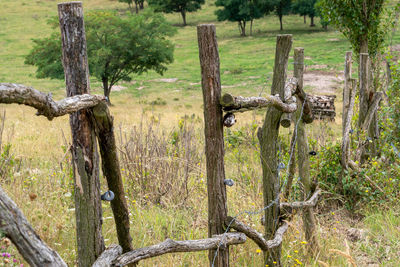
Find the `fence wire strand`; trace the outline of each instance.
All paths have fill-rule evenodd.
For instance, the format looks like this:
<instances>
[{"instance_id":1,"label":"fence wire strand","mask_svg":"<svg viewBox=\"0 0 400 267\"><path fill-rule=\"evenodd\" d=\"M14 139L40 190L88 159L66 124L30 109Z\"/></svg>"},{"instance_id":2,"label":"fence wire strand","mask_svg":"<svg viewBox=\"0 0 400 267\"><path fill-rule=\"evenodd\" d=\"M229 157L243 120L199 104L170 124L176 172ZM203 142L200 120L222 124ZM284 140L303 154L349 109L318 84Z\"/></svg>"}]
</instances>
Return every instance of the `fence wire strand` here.
<instances>
[{"instance_id":1,"label":"fence wire strand","mask_svg":"<svg viewBox=\"0 0 400 267\"><path fill-rule=\"evenodd\" d=\"M233 218L229 223L226 228L225 232L223 234L229 233L228 232L233 222L239 217L244 214L246 214L250 216L257 215L270 208L275 204L278 204L282 189L284 186L283 186L275 199L272 201L266 206L258 210L254 211L243 211L238 214L235 216ZM295 125L294 134L295 136L294 141L291 148L290 147L290 151L286 172L286 178L284 182L284 185L286 184L288 175L289 175L289 167L294 153L294 149L297 139L297 132L298 126L302 117L305 104L306 100L304 100L302 106L301 110L300 115ZM278 183L280 180L280 175L281 157L280 155L281 151L280 144L279 142L278 149L278 163L277 167L278 171L277 170L278 176ZM218 255L219 250L221 245L222 245L222 239L215 252L211 267L214 267L215 261Z\"/></svg>"}]
</instances>

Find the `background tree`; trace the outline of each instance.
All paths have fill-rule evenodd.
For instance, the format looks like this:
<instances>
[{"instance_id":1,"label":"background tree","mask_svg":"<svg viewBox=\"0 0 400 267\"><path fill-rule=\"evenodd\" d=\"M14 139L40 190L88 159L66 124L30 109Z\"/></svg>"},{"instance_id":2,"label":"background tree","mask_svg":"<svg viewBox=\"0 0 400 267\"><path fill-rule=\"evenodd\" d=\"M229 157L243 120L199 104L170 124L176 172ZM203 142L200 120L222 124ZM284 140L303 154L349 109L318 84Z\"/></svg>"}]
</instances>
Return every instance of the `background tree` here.
<instances>
[{"instance_id":1,"label":"background tree","mask_svg":"<svg viewBox=\"0 0 400 267\"><path fill-rule=\"evenodd\" d=\"M314 22L314 18L317 14L316 15L315 3L318 1L314 0L294 0L292 4L292 11L294 14L298 14L301 16L309 16L311 20L310 26L313 27L315 26Z\"/></svg>"},{"instance_id":2,"label":"background tree","mask_svg":"<svg viewBox=\"0 0 400 267\"><path fill-rule=\"evenodd\" d=\"M130 10L132 14L133 12L132 5L134 2L135 6L135 11L137 15L139 13L139 9L143 9L144 7L144 0L117 0L120 2L127 3L129 6L129 10Z\"/></svg>"},{"instance_id":3,"label":"background tree","mask_svg":"<svg viewBox=\"0 0 400 267\"><path fill-rule=\"evenodd\" d=\"M97 11L87 14L85 20L87 43L87 50L89 61L89 67L91 75L101 80L105 94L109 102L111 89L118 81L122 80L127 81L131 80L131 73L140 74L149 70L153 70L162 75L167 68L166 65L173 61L173 44L165 38L173 35L175 32L174 28L168 24L162 15L149 12L143 12L143 14L133 16L119 17L115 12L107 11ZM37 39L33 40L34 46L27 57L25 63L37 66L37 78L47 78L64 79L64 74L61 59L62 56L60 34L54 32L50 37L42 39Z\"/></svg>"},{"instance_id":4,"label":"background tree","mask_svg":"<svg viewBox=\"0 0 400 267\"><path fill-rule=\"evenodd\" d=\"M266 14L268 14L272 11L279 17L280 25L280 29L282 32L283 28L283 22L282 20L284 15L288 15L290 13L291 9L291 0L266 0L265 6L264 11L265 9Z\"/></svg>"},{"instance_id":5,"label":"background tree","mask_svg":"<svg viewBox=\"0 0 400 267\"><path fill-rule=\"evenodd\" d=\"M250 36L252 33L252 24L254 19L260 18L264 15L265 1L257 0L217 0L215 3L217 7L223 7L223 9L220 9L215 12L219 21L225 21L225 20L238 22L239 31L242 37L246 35L246 22L251 21Z\"/></svg>"},{"instance_id":6,"label":"background tree","mask_svg":"<svg viewBox=\"0 0 400 267\"><path fill-rule=\"evenodd\" d=\"M201 8L201 5L205 3L205 0L148 0L148 2L149 6L153 7L156 12L160 12L171 13L178 12L181 14L183 21L183 26L187 26L186 19L186 13L188 12L192 12L196 11Z\"/></svg>"}]
</instances>

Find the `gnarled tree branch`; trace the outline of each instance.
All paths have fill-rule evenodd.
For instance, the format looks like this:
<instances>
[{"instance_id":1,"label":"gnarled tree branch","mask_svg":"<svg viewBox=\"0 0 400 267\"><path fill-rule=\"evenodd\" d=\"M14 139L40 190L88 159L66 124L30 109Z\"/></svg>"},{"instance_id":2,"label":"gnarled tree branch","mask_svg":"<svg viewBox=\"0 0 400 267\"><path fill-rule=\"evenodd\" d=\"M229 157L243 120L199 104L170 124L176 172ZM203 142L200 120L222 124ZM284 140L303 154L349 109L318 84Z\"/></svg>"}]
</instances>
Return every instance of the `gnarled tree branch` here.
<instances>
[{"instance_id":1,"label":"gnarled tree branch","mask_svg":"<svg viewBox=\"0 0 400 267\"><path fill-rule=\"evenodd\" d=\"M36 115L42 115L51 120L55 117L61 116L75 112L81 109L89 108L97 105L102 101L106 101L104 96L84 94L66 98L59 101L53 101L51 94L46 94L33 88L18 84L4 83L0 83L0 103L12 104L12 103L30 106L38 110Z\"/></svg>"},{"instance_id":2,"label":"gnarled tree branch","mask_svg":"<svg viewBox=\"0 0 400 267\"><path fill-rule=\"evenodd\" d=\"M244 233L245 235L251 239L264 251L270 249L277 247L281 244L283 239L283 235L286 231L288 229L288 225L286 221L279 227L275 233L274 239L270 240L265 240L262 234L257 231L256 230L232 217L228 216L225 221L225 224L231 228L236 230L236 231Z\"/></svg>"},{"instance_id":3,"label":"gnarled tree branch","mask_svg":"<svg viewBox=\"0 0 400 267\"><path fill-rule=\"evenodd\" d=\"M171 239L168 239L161 243L152 246L141 248L125 253L112 262L112 266L124 266L130 263L136 263L141 260L153 257L162 255L167 253L184 252L190 252L214 249L224 249L231 245L241 244L246 241L246 236L242 233L227 233L220 235L216 235L211 238L197 240L175 241Z\"/></svg>"},{"instance_id":4,"label":"gnarled tree branch","mask_svg":"<svg viewBox=\"0 0 400 267\"><path fill-rule=\"evenodd\" d=\"M9 238L16 247L24 259L28 262L30 266L39 267L44 267L42 266L50 267L55 266L53 267L68 266L62 259L57 252L48 247L46 243L41 240L40 238L31 226L23 214L14 202L6 194L0 186L0 230L5 236Z\"/></svg>"}]
</instances>

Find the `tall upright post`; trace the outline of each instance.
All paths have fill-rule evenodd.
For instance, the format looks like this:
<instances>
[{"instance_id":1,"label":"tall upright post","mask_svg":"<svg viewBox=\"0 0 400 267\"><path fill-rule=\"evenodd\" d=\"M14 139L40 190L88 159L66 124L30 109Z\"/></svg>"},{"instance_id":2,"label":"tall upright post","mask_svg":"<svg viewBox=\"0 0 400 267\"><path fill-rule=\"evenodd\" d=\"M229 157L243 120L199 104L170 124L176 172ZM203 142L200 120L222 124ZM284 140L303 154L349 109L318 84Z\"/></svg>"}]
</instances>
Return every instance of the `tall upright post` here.
<instances>
[{"instance_id":1,"label":"tall upright post","mask_svg":"<svg viewBox=\"0 0 400 267\"><path fill-rule=\"evenodd\" d=\"M343 104L342 125L342 137L344 134L343 130L344 132L346 121L347 115L350 103L350 97L351 93L350 92L352 88L351 89L351 85L350 78L351 80L352 62L352 52L347 50L345 58L344 77L343 99Z\"/></svg>"},{"instance_id":2,"label":"tall upright post","mask_svg":"<svg viewBox=\"0 0 400 267\"><path fill-rule=\"evenodd\" d=\"M206 159L207 175L208 205L208 233L209 237L218 234L224 233L224 221L227 215L226 194L224 162L223 115L221 106L219 102L221 97L220 65L216 35L216 30L214 25L199 25L197 28L198 35L199 55L201 68L204 109ZM220 248L218 251L212 249L209 254L210 265L214 265L216 267L229 266L229 250Z\"/></svg>"},{"instance_id":3,"label":"tall upright post","mask_svg":"<svg viewBox=\"0 0 400 267\"><path fill-rule=\"evenodd\" d=\"M96 140L94 128L91 122L90 115L87 110L82 110L70 115L70 122L73 142L72 147L72 156L74 176L75 204L76 221L77 227L78 266L83 267L91 266L104 249L104 242L101 231L102 223L102 215L100 199L99 168L99 159L97 151ZM71 2L58 4L58 10L61 33L63 56L63 63L68 97L81 94L88 94L90 89L88 65L86 46L86 41L82 6L82 2Z\"/></svg>"},{"instance_id":4,"label":"tall upright post","mask_svg":"<svg viewBox=\"0 0 400 267\"><path fill-rule=\"evenodd\" d=\"M271 106L267 110L263 126L258 130L258 137L260 142L261 156L261 161L263 173L263 184L264 206L268 206L273 203L272 207L265 210L265 239L273 239L276 231L279 226L279 204L280 186L278 165L277 156L277 144L279 132L280 119L282 112ZM278 94L284 100L284 92L289 54L292 44L292 35L277 35L277 41L273 79L271 91L272 96ZM281 246L277 247L264 252L264 259L265 265L272 266L282 266L280 261L281 255Z\"/></svg>"},{"instance_id":5,"label":"tall upright post","mask_svg":"<svg viewBox=\"0 0 400 267\"><path fill-rule=\"evenodd\" d=\"M370 67L369 59L369 55L366 53L360 53L359 80L359 97L360 101L359 108L359 118L358 123L359 133L364 140L359 140L360 143L365 142L364 138L368 138L368 130L364 134L362 131L362 127L364 123L369 107L369 97L370 92L369 88L370 84L369 77L369 65ZM367 146L361 149L360 164L364 163L366 156L366 151L369 147L367 143Z\"/></svg>"},{"instance_id":6,"label":"tall upright post","mask_svg":"<svg viewBox=\"0 0 400 267\"><path fill-rule=\"evenodd\" d=\"M310 170L308 142L305 128L305 124L302 118L299 117L303 115L303 111L302 109L303 105L302 101L298 99L297 103L298 109L296 112L296 121L298 121L297 130L298 165L298 169L304 201L305 201L310 197L313 192L311 192ZM305 207L303 210L303 226L305 233L306 240L309 242L309 251L314 255L318 252L319 248L318 240L316 236L316 227L315 218L313 210L313 207ZM295 48L294 53L294 62L296 63L294 66L294 75L298 80L298 85L302 91L303 85L304 63L304 48Z\"/></svg>"}]
</instances>

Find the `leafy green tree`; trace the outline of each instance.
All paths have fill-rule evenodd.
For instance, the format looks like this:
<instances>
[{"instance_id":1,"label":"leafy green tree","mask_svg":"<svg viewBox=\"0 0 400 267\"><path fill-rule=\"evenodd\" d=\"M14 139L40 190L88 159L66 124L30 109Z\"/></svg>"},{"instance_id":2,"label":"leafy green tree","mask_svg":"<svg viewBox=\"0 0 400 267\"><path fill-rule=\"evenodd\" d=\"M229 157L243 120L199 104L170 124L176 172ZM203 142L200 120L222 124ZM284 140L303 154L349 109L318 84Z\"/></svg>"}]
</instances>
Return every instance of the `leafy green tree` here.
<instances>
[{"instance_id":1,"label":"leafy green tree","mask_svg":"<svg viewBox=\"0 0 400 267\"><path fill-rule=\"evenodd\" d=\"M282 32L283 28L283 20L282 20L284 15L288 15L290 13L291 9L291 0L266 0L265 6L264 11L265 9L266 14L268 14L272 11L278 16L280 23L280 29Z\"/></svg>"},{"instance_id":2,"label":"leafy green tree","mask_svg":"<svg viewBox=\"0 0 400 267\"><path fill-rule=\"evenodd\" d=\"M251 23L250 35L251 35L253 20L259 18L260 18L264 15L265 1L259 0L217 0L215 4L218 7L223 7L223 9L220 9L215 12L219 21L225 21L225 20L238 22L238 25L241 36L246 36L246 22L250 21Z\"/></svg>"},{"instance_id":3,"label":"leafy green tree","mask_svg":"<svg viewBox=\"0 0 400 267\"><path fill-rule=\"evenodd\" d=\"M316 0L294 0L292 4L292 11L294 14L298 14L301 16L309 16L311 20L310 26L313 27L315 26L314 22L314 18L317 14L317 12L315 8L315 3L318 1Z\"/></svg>"},{"instance_id":4,"label":"leafy green tree","mask_svg":"<svg viewBox=\"0 0 400 267\"><path fill-rule=\"evenodd\" d=\"M384 4L385 0L320 0L319 6L321 7L321 12L326 21L334 25L341 31L350 42L354 50L357 54L362 53L368 53L373 57L375 56L381 46L383 45L386 33L388 27L382 27L381 22L385 14Z\"/></svg>"},{"instance_id":5,"label":"leafy green tree","mask_svg":"<svg viewBox=\"0 0 400 267\"><path fill-rule=\"evenodd\" d=\"M162 15L149 12L144 12L140 15L120 17L114 12L108 11L96 11L90 13L85 16L85 20L87 44L87 49L90 74L102 81L105 96L106 96L109 102L111 89L117 82L122 80L127 81L131 80L131 74L140 74L149 70L153 70L161 75L168 68L165 66L173 61L173 44L166 38L175 34L175 29L166 22ZM34 46L26 58L25 63L37 66L37 78L47 78L64 79L64 73L61 60L62 55L60 33L53 33L50 37L42 39L37 39L33 40ZM55 27L58 24L53 23Z\"/></svg>"},{"instance_id":6,"label":"leafy green tree","mask_svg":"<svg viewBox=\"0 0 400 267\"><path fill-rule=\"evenodd\" d=\"M187 26L186 19L186 13L188 12L192 12L196 11L201 8L201 5L205 3L205 0L148 0L148 2L149 6L153 7L156 12L160 12L171 13L177 12L181 14L183 21L183 26Z\"/></svg>"}]
</instances>

